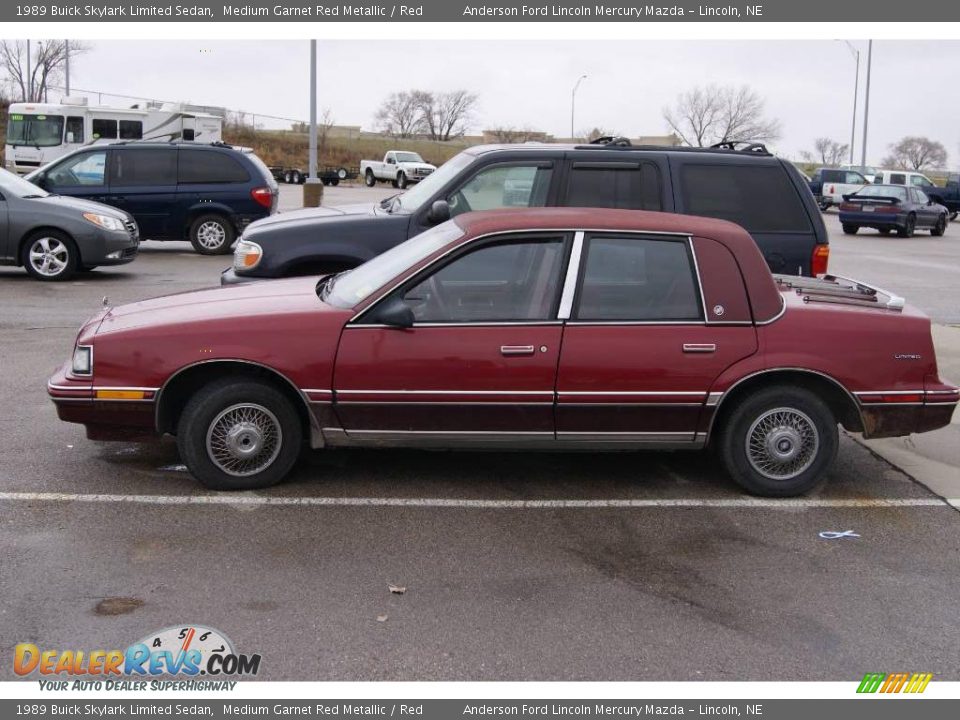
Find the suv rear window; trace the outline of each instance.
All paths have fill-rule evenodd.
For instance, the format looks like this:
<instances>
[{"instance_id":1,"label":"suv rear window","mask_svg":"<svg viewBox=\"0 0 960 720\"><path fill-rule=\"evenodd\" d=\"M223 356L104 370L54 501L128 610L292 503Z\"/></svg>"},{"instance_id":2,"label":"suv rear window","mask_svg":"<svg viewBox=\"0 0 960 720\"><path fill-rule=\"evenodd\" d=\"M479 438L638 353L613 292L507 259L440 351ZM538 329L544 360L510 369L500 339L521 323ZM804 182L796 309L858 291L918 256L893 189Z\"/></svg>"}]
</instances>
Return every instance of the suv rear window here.
<instances>
[{"instance_id":1,"label":"suv rear window","mask_svg":"<svg viewBox=\"0 0 960 720\"><path fill-rule=\"evenodd\" d=\"M247 171L239 162L225 153L202 150L193 151L182 148L179 152L179 159L178 182L183 184L196 183L223 183L246 182L250 179Z\"/></svg>"},{"instance_id":2,"label":"suv rear window","mask_svg":"<svg viewBox=\"0 0 960 720\"><path fill-rule=\"evenodd\" d=\"M574 163L569 177L565 206L651 210L657 211L661 210L660 176L657 166L651 163L625 164L583 162Z\"/></svg>"},{"instance_id":3,"label":"suv rear window","mask_svg":"<svg viewBox=\"0 0 960 720\"><path fill-rule=\"evenodd\" d=\"M728 220L740 225L750 232L811 232L810 222L805 212L801 199L783 168L778 165L738 165L724 164L708 165L684 164L680 169L683 211L689 214Z\"/></svg>"}]
</instances>

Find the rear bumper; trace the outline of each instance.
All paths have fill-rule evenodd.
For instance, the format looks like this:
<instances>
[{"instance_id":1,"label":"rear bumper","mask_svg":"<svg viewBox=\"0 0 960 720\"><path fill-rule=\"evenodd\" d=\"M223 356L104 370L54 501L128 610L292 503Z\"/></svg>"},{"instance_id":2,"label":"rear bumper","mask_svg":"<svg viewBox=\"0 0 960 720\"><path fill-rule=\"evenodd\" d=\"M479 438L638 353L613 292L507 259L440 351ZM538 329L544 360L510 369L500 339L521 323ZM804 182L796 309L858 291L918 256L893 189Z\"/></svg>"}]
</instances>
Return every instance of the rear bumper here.
<instances>
[{"instance_id":1,"label":"rear bumper","mask_svg":"<svg viewBox=\"0 0 960 720\"><path fill-rule=\"evenodd\" d=\"M841 224L846 224L877 228L892 228L904 225L905 221L906 215L901 213L895 214L867 212L841 212L839 217Z\"/></svg>"},{"instance_id":2,"label":"rear bumper","mask_svg":"<svg viewBox=\"0 0 960 720\"><path fill-rule=\"evenodd\" d=\"M858 399L861 403L861 414L863 421L863 434L865 438L895 437L932 431L949 425L960 398L960 389L940 384L919 393L923 400L916 402L877 402L882 398L870 394L858 393ZM912 398L910 393L905 393L903 397Z\"/></svg>"}]
</instances>

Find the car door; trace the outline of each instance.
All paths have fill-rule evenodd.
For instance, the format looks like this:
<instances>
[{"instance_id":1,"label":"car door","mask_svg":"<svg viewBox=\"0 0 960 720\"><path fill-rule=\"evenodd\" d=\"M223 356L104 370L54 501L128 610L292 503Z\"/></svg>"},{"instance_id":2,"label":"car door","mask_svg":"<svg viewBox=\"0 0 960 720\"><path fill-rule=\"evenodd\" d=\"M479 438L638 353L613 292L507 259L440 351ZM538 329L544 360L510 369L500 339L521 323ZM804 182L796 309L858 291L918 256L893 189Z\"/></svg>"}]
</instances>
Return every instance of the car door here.
<instances>
[{"instance_id":1,"label":"car door","mask_svg":"<svg viewBox=\"0 0 960 720\"><path fill-rule=\"evenodd\" d=\"M109 188L107 174L108 157L111 153L105 149L99 149L72 155L55 164L43 173L41 184L43 188L53 193L108 203Z\"/></svg>"},{"instance_id":2,"label":"car door","mask_svg":"<svg viewBox=\"0 0 960 720\"><path fill-rule=\"evenodd\" d=\"M578 286L571 302L561 304L560 318L567 318L558 372L556 424L558 440L608 443L690 445L702 439L711 385L725 368L756 351L757 342L746 295L735 259L725 247L710 239L618 232L587 233L574 244L573 257L580 257Z\"/></svg>"},{"instance_id":3,"label":"car door","mask_svg":"<svg viewBox=\"0 0 960 720\"><path fill-rule=\"evenodd\" d=\"M175 199L177 171L177 149L173 147L127 147L113 151L110 165L110 192L111 204L132 214L137 221L142 239L163 238L168 236L168 219Z\"/></svg>"},{"instance_id":4,"label":"car door","mask_svg":"<svg viewBox=\"0 0 960 720\"><path fill-rule=\"evenodd\" d=\"M930 204L929 198L924 192L915 187L908 189L911 195L911 199L915 206L918 220L917 227L933 227L937 222L939 218L939 209L934 205Z\"/></svg>"},{"instance_id":5,"label":"car door","mask_svg":"<svg viewBox=\"0 0 960 720\"><path fill-rule=\"evenodd\" d=\"M554 387L563 325L556 319L562 269L570 240L564 233L524 233L476 241L449 259L435 264L398 288L345 328L339 346L334 374L335 410L346 434L355 440L398 441L408 444L425 444L441 438L449 442L552 441L554 437ZM379 323L377 311L397 301L412 309L415 319L413 326L403 329Z\"/></svg>"}]
</instances>

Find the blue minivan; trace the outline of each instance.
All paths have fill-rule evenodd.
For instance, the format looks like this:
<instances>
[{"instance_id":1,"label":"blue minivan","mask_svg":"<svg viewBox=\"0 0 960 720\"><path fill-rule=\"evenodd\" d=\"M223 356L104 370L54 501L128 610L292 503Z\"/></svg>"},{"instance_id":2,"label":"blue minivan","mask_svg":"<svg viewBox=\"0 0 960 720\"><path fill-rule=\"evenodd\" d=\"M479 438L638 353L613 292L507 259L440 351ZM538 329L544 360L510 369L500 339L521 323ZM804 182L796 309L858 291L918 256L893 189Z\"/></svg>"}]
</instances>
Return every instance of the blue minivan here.
<instances>
[{"instance_id":1,"label":"blue minivan","mask_svg":"<svg viewBox=\"0 0 960 720\"><path fill-rule=\"evenodd\" d=\"M266 165L253 153L224 144L130 142L81 148L27 175L26 179L52 193L84 198L114 206L133 215L139 225L141 238L152 240L189 240L197 252L207 255L228 254L235 239L249 223L273 214L277 209L278 185Z\"/></svg>"}]
</instances>

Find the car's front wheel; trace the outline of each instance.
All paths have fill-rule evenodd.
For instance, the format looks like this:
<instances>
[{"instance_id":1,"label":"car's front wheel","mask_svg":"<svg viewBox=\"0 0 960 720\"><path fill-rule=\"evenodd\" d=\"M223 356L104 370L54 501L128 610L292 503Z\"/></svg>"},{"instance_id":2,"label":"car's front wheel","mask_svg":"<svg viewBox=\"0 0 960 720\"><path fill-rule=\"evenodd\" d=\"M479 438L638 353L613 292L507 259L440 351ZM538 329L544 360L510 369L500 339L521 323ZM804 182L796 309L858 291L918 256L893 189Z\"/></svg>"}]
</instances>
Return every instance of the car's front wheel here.
<instances>
[{"instance_id":1,"label":"car's front wheel","mask_svg":"<svg viewBox=\"0 0 960 720\"><path fill-rule=\"evenodd\" d=\"M844 224L843 223L842 228L844 233L851 235L856 234L860 229L858 225Z\"/></svg>"},{"instance_id":2,"label":"car's front wheel","mask_svg":"<svg viewBox=\"0 0 960 720\"><path fill-rule=\"evenodd\" d=\"M191 225L189 233L190 241L196 251L204 255L228 254L234 240L235 232L232 223L223 216L215 214L205 214L195 219Z\"/></svg>"},{"instance_id":3,"label":"car's front wheel","mask_svg":"<svg viewBox=\"0 0 960 720\"><path fill-rule=\"evenodd\" d=\"M720 429L718 446L725 469L739 485L752 494L773 497L788 497L806 493L820 483L836 456L839 440L837 422L829 408L818 396L806 390L787 386L772 386L758 392L740 402L726 418Z\"/></svg>"},{"instance_id":4,"label":"car's front wheel","mask_svg":"<svg viewBox=\"0 0 960 720\"><path fill-rule=\"evenodd\" d=\"M33 278L46 281L62 281L71 278L76 272L80 264L79 253L72 239L63 233L51 230L38 232L24 243L21 260L24 267Z\"/></svg>"},{"instance_id":5,"label":"car's front wheel","mask_svg":"<svg viewBox=\"0 0 960 720\"><path fill-rule=\"evenodd\" d=\"M192 474L206 487L217 490L243 490L268 487L280 482L292 468L299 455L302 439L302 426L295 407L281 392L271 385L256 381L224 378L203 388L190 399L182 413L177 432L177 442L181 457Z\"/></svg>"},{"instance_id":6,"label":"car's front wheel","mask_svg":"<svg viewBox=\"0 0 960 720\"><path fill-rule=\"evenodd\" d=\"M936 223L932 229L931 227L931 236L939 237L944 235L948 221L945 213L940 215Z\"/></svg>"},{"instance_id":7,"label":"car's front wheel","mask_svg":"<svg viewBox=\"0 0 960 720\"><path fill-rule=\"evenodd\" d=\"M374 187L376 183L375 177L372 171L368 169L365 174L365 183L367 187Z\"/></svg>"}]
</instances>

